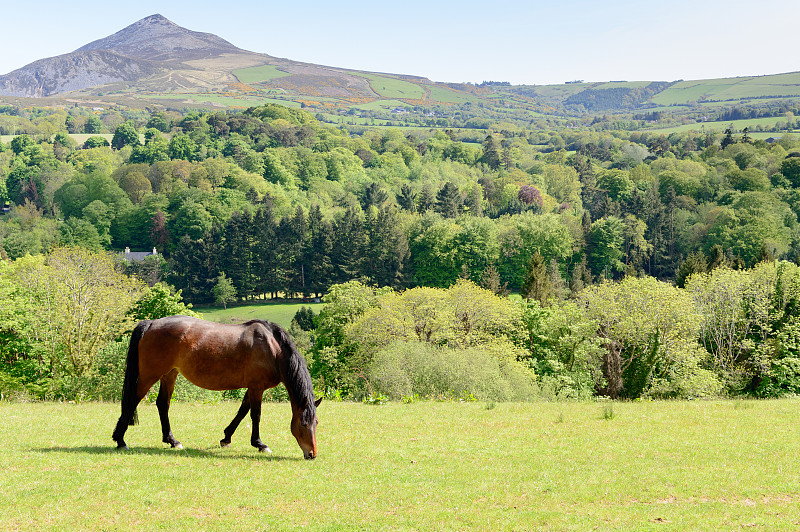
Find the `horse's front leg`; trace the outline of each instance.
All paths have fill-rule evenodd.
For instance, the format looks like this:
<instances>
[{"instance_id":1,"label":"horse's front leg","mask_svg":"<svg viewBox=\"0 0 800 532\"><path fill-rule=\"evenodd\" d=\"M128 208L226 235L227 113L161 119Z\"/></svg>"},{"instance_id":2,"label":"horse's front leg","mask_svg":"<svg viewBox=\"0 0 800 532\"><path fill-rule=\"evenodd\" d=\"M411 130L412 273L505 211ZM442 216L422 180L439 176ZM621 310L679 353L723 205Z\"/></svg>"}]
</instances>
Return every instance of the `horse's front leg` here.
<instances>
[{"instance_id":1,"label":"horse's front leg","mask_svg":"<svg viewBox=\"0 0 800 532\"><path fill-rule=\"evenodd\" d=\"M229 425L224 430L224 437L220 442L221 447L229 447L231 443L231 439L233 434L245 416L246 416L250 409L250 400L246 392L245 396L241 405L237 413Z\"/></svg>"},{"instance_id":2,"label":"horse's front leg","mask_svg":"<svg viewBox=\"0 0 800 532\"><path fill-rule=\"evenodd\" d=\"M174 369L161 378L159 392L156 401L162 428L162 441L171 445L172 448L182 449L183 445L172 435L168 414L171 398L173 394L176 380L178 373L178 369Z\"/></svg>"},{"instance_id":3,"label":"horse's front leg","mask_svg":"<svg viewBox=\"0 0 800 532\"><path fill-rule=\"evenodd\" d=\"M257 448L261 452L272 452L261 440L259 434L259 429L263 394L264 390L257 390L249 389L247 394L250 400L250 411L252 423L251 445Z\"/></svg>"}]
</instances>

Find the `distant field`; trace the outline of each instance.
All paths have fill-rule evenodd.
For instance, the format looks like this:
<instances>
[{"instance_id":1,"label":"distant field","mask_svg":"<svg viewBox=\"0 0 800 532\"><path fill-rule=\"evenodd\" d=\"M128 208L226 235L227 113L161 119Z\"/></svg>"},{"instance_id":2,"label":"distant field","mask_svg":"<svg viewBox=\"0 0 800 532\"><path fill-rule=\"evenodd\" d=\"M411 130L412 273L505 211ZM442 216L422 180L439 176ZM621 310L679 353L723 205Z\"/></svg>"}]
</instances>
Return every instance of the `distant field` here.
<instances>
[{"instance_id":1,"label":"distant field","mask_svg":"<svg viewBox=\"0 0 800 532\"><path fill-rule=\"evenodd\" d=\"M145 403L138 408L141 425L130 427L126 439L132 450L116 452L109 437L120 411L117 403L0 403L0 472L0 530L26 531L121 530L141 531L164 530L465 531L716 531L720 530L795 531L800 529L800 426L797 422L798 399L773 401L556 402L527 404L431 402L393 403L383 406L325 401L319 407L318 459L306 462L289 431L290 407L285 403L264 403L260 435L275 453L261 455L249 446L249 418L237 430L231 447L223 450L217 443L239 404L230 401L213 404L173 402L170 411L173 431L185 450L163 448L155 405Z\"/></svg>"},{"instance_id":2,"label":"distant field","mask_svg":"<svg viewBox=\"0 0 800 532\"><path fill-rule=\"evenodd\" d=\"M796 97L800 96L800 72L770 76L728 78L707 80L695 80L679 82L649 100L656 105L666 105L685 104L703 99L718 100L736 100L746 98L758 98L766 96L781 96Z\"/></svg>"},{"instance_id":3,"label":"distant field","mask_svg":"<svg viewBox=\"0 0 800 532\"><path fill-rule=\"evenodd\" d=\"M406 81L388 77L362 73L350 72L353 75L365 78L369 80L372 90L385 99L420 99L424 98L425 94L424 90L418 85Z\"/></svg>"},{"instance_id":4,"label":"distant field","mask_svg":"<svg viewBox=\"0 0 800 532\"><path fill-rule=\"evenodd\" d=\"M453 90L437 86L427 85L424 87L430 91L430 100L438 102L451 103L462 103L478 101L478 98L470 94L463 93Z\"/></svg>"},{"instance_id":5,"label":"distant field","mask_svg":"<svg viewBox=\"0 0 800 532\"><path fill-rule=\"evenodd\" d=\"M191 100L198 103L207 103L224 107L249 107L273 103L289 107L300 108L300 103L288 100L262 97L234 97L205 94L188 93L186 94L149 94L145 98L156 100L160 99L173 100Z\"/></svg>"},{"instance_id":6,"label":"distant field","mask_svg":"<svg viewBox=\"0 0 800 532\"><path fill-rule=\"evenodd\" d=\"M322 303L261 303L259 304L233 306L226 309L219 307L211 307L194 309L203 314L204 319L221 323L239 323L254 319L262 319L274 322L288 329L297 311L303 306L312 308L315 313L319 312L323 305Z\"/></svg>"},{"instance_id":7,"label":"distant field","mask_svg":"<svg viewBox=\"0 0 800 532\"><path fill-rule=\"evenodd\" d=\"M393 99L380 99L365 104L353 105L350 107L357 109L375 111L397 108L409 108L409 105L399 100Z\"/></svg>"},{"instance_id":8,"label":"distant field","mask_svg":"<svg viewBox=\"0 0 800 532\"><path fill-rule=\"evenodd\" d=\"M249 68L233 70L232 73L243 83L247 84L272 80L284 77L291 76L291 74L277 69L277 67L270 65L263 65Z\"/></svg>"},{"instance_id":9,"label":"distant field","mask_svg":"<svg viewBox=\"0 0 800 532\"><path fill-rule=\"evenodd\" d=\"M758 125L765 127L772 127L777 123L786 121L786 117L769 117L765 118L746 119L730 121L708 122L703 122L653 130L654 131L666 134L696 130L719 131L723 131L731 126L736 130L740 131L746 127L753 128ZM765 132L766 137L779 136L783 133ZM756 135L754 131L751 135Z\"/></svg>"}]
</instances>

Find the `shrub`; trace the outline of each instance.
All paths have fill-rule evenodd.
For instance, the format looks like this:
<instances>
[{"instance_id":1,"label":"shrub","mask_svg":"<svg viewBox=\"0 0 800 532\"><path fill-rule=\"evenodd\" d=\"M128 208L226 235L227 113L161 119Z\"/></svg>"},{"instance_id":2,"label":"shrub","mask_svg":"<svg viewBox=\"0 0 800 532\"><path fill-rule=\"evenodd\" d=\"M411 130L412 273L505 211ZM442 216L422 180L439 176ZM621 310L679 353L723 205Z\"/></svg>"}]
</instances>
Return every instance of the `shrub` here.
<instances>
[{"instance_id":1,"label":"shrub","mask_svg":"<svg viewBox=\"0 0 800 532\"><path fill-rule=\"evenodd\" d=\"M533 372L517 362L506 358L499 358L481 348L469 348L465 349L440 347L420 342L395 342L377 352L368 376L376 393L386 394L396 401L409 396L445 397L455 399L470 395L479 400L492 400L503 401L532 399L537 393Z\"/></svg>"}]
</instances>

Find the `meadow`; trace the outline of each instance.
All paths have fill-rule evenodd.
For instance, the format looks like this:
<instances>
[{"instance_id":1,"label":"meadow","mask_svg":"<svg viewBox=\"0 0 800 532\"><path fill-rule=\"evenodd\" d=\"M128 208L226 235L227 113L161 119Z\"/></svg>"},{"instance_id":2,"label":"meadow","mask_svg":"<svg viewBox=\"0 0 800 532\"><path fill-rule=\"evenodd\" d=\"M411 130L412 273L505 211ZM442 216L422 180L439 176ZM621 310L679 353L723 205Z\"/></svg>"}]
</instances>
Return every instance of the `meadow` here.
<instances>
[{"instance_id":1,"label":"meadow","mask_svg":"<svg viewBox=\"0 0 800 532\"><path fill-rule=\"evenodd\" d=\"M0 403L0 446L0 530L19 530L413 530L797 530L800 526L800 477L797 461L800 445L797 415L800 400L789 399L766 401L729 400L666 402L548 402L523 404L436 402L391 403L383 406L327 401L319 407L319 458L306 462L289 431L290 409L287 403L264 404L261 435L274 453L261 455L249 446L249 426L244 422L227 450L217 443L237 404L172 403L172 428L186 449L174 450L162 447L156 409L151 403L140 406L141 425L131 427L126 438L132 450L115 451L109 436L118 415L118 405L107 403Z\"/></svg>"},{"instance_id":2,"label":"meadow","mask_svg":"<svg viewBox=\"0 0 800 532\"><path fill-rule=\"evenodd\" d=\"M311 308L316 315L323 308L323 303L273 303L261 303L231 306L227 308L217 307L206 307L193 309L202 314L204 319L220 323L242 323L254 319L259 319L271 321L287 329L289 328L296 313L303 307Z\"/></svg>"}]
</instances>

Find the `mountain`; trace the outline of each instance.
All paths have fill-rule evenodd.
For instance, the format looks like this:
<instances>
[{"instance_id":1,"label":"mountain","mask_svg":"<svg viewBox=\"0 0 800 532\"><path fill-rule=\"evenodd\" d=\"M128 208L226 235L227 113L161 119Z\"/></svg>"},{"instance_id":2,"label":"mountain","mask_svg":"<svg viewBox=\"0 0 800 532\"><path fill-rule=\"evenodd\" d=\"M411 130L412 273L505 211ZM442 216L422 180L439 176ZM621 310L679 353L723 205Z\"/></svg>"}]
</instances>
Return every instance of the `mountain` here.
<instances>
[{"instance_id":1,"label":"mountain","mask_svg":"<svg viewBox=\"0 0 800 532\"><path fill-rule=\"evenodd\" d=\"M151 61L172 61L179 62L220 56L227 53L241 53L245 51L212 34L197 32L180 27L161 15L155 14L141 20L108 37L94 41L77 49L76 53L98 50L107 50L123 56Z\"/></svg>"},{"instance_id":2,"label":"mountain","mask_svg":"<svg viewBox=\"0 0 800 532\"><path fill-rule=\"evenodd\" d=\"M107 50L92 50L83 52L76 52L34 62L4 76L0 76L0 94L15 96L38 98L117 82L133 82L161 71L159 65L148 61L132 59Z\"/></svg>"},{"instance_id":3,"label":"mountain","mask_svg":"<svg viewBox=\"0 0 800 532\"><path fill-rule=\"evenodd\" d=\"M306 109L328 121L348 125L390 124L429 127L455 127L485 128L488 124L502 122L526 126L533 120L570 120L588 115L623 114L644 117L649 121L662 114L702 121L744 108L759 110L750 116L775 116L800 106L800 72L712 80L581 82L539 86L513 86L505 82L484 82L479 85L440 83L418 76L370 72L300 62L244 50L213 34L190 31L157 14L146 17L109 36L87 44L70 53L37 61L0 77L0 101L22 107L45 105L87 105L104 107L166 109L249 107L271 102Z\"/></svg>"},{"instance_id":4,"label":"mountain","mask_svg":"<svg viewBox=\"0 0 800 532\"><path fill-rule=\"evenodd\" d=\"M145 18L108 37L100 39L83 46L71 53L39 60L0 77L0 94L25 97L44 97L75 91L116 84L131 86L142 80L177 70L198 70L196 66L186 65L187 62L218 58L226 54L250 54L213 34L190 31L175 24L161 15L156 14Z\"/></svg>"}]
</instances>

